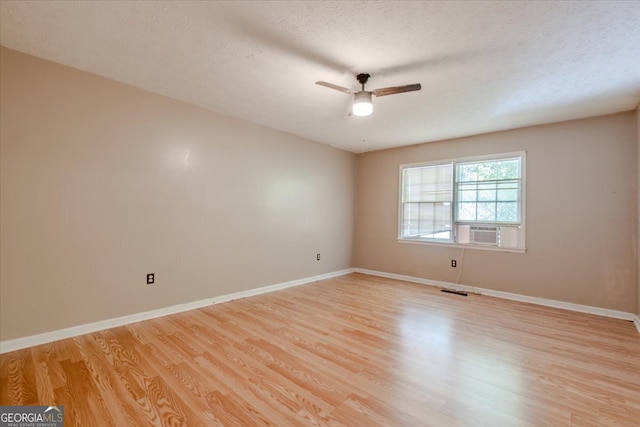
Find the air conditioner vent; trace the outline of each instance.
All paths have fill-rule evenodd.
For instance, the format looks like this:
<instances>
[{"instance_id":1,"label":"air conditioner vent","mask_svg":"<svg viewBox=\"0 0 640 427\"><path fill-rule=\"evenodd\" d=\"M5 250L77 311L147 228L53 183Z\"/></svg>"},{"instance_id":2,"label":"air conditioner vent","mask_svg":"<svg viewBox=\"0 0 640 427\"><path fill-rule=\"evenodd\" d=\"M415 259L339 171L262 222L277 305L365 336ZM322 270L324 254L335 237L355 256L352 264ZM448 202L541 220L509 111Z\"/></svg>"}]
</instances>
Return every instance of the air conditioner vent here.
<instances>
[{"instance_id":1,"label":"air conditioner vent","mask_svg":"<svg viewBox=\"0 0 640 427\"><path fill-rule=\"evenodd\" d=\"M490 227L472 226L471 228L470 226L469 241L471 243L498 246L498 227Z\"/></svg>"}]
</instances>

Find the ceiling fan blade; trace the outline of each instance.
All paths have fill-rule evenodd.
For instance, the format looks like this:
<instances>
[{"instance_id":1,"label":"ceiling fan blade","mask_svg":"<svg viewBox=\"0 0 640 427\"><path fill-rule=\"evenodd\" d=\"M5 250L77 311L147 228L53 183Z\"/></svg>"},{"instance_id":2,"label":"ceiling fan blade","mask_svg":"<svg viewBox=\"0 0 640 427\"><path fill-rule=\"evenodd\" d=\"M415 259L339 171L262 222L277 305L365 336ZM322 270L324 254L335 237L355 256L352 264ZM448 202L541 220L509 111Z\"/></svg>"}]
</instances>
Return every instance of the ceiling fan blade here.
<instances>
[{"instance_id":1,"label":"ceiling fan blade","mask_svg":"<svg viewBox=\"0 0 640 427\"><path fill-rule=\"evenodd\" d=\"M330 83L322 81L317 81L316 84L322 86L336 90L344 93L351 94L356 93L357 91L340 86Z\"/></svg>"},{"instance_id":2,"label":"ceiling fan blade","mask_svg":"<svg viewBox=\"0 0 640 427\"><path fill-rule=\"evenodd\" d=\"M401 86L393 87L389 87L372 90L371 92L377 97L395 94L401 93L421 90L421 84L413 84Z\"/></svg>"}]
</instances>

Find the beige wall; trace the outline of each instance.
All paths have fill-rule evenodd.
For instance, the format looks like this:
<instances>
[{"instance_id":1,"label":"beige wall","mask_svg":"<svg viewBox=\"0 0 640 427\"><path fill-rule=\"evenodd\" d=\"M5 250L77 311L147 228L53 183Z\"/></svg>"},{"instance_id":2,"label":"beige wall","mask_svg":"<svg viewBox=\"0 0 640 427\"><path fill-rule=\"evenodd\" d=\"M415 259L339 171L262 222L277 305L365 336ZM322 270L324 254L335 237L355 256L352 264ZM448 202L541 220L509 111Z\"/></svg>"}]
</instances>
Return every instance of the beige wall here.
<instances>
[{"instance_id":1,"label":"beige wall","mask_svg":"<svg viewBox=\"0 0 640 427\"><path fill-rule=\"evenodd\" d=\"M635 250L636 262L636 266L638 270L637 281L637 307L636 312L640 317L640 250L637 245L640 245L640 196L638 196L637 216L638 220L637 226L636 230L638 234L637 237ZM640 195L640 106L639 104L636 110L636 122L637 144L637 152L638 156L637 159L638 177L637 190Z\"/></svg>"},{"instance_id":2,"label":"beige wall","mask_svg":"<svg viewBox=\"0 0 640 427\"><path fill-rule=\"evenodd\" d=\"M355 185L355 155L205 110L92 75L2 48L0 53L1 99L1 223L0 340L7 340L344 269L352 266L353 204ZM156 272L156 285L145 286L145 273ZM322 253L322 261L316 261L316 252Z\"/></svg>"},{"instance_id":3,"label":"beige wall","mask_svg":"<svg viewBox=\"0 0 640 427\"><path fill-rule=\"evenodd\" d=\"M450 268L450 260L462 258L462 248L397 243L398 193L398 169L400 164L523 150L527 150L526 254L466 249L461 284L629 312L635 312L637 298L634 224L637 195L635 112L619 114L521 129L363 154L358 158L358 188L355 253L357 267L447 282L456 282L459 269Z\"/></svg>"}]
</instances>

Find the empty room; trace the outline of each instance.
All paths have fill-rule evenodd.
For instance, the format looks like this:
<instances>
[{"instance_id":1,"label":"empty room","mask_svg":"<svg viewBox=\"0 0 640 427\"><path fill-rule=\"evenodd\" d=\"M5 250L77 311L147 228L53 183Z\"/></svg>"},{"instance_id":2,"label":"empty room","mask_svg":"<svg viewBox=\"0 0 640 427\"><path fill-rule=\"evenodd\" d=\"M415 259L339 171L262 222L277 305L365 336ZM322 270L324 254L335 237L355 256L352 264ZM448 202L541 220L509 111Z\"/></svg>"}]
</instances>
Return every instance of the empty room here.
<instances>
[{"instance_id":1,"label":"empty room","mask_svg":"<svg viewBox=\"0 0 640 427\"><path fill-rule=\"evenodd\" d=\"M640 1L30 1L0 0L0 426L544 426L640 426L640 277L638 252L640 172Z\"/></svg>"}]
</instances>

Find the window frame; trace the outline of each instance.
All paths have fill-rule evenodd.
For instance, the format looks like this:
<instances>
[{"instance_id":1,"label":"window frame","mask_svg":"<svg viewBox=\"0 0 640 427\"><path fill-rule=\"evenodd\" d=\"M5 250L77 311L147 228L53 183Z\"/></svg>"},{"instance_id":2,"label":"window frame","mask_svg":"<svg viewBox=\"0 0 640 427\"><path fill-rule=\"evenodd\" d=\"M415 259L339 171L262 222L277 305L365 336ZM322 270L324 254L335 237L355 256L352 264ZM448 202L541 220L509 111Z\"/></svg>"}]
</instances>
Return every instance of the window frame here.
<instances>
[{"instance_id":1,"label":"window frame","mask_svg":"<svg viewBox=\"0 0 640 427\"><path fill-rule=\"evenodd\" d=\"M466 247L484 250L515 252L521 253L526 251L525 239L526 221L526 151L515 151L517 152L498 153L487 155L472 156L448 159L403 164L399 164L397 235L398 242L403 243L455 247ZM520 158L520 223L506 222L480 222L457 220L458 212L458 197L457 193L458 175L457 165L463 163L515 159ZM452 230L450 239L411 238L402 236L403 226L403 170L411 168L448 165L452 166L451 225ZM517 247L508 247L494 246L470 243L459 243L458 238L458 225L464 225L498 227L517 227L518 243Z\"/></svg>"}]
</instances>

